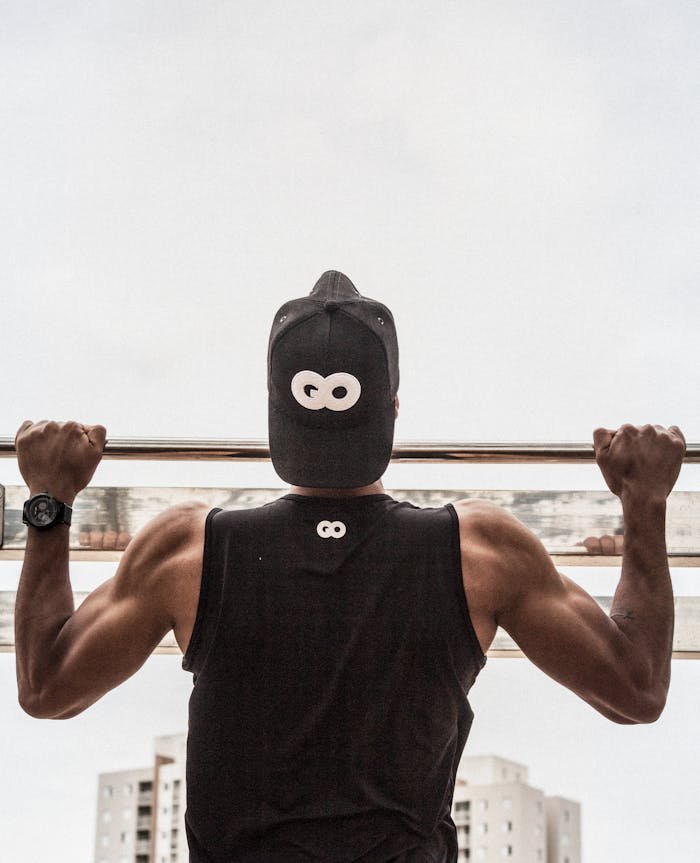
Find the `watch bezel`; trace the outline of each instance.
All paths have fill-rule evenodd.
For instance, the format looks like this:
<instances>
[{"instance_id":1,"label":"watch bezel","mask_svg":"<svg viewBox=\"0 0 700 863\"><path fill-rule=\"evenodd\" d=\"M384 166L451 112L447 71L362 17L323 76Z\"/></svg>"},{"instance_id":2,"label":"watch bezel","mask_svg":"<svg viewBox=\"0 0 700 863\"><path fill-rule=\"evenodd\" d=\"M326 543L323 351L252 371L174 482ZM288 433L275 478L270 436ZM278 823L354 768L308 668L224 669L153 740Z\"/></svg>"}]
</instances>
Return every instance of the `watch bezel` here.
<instances>
[{"instance_id":1,"label":"watch bezel","mask_svg":"<svg viewBox=\"0 0 700 863\"><path fill-rule=\"evenodd\" d=\"M54 497L47 492L42 492L31 496L24 504L23 509L23 515L22 519L23 523L38 530L47 530L57 524L65 524L70 526L72 518L72 508L63 502ZM31 511L37 501L42 499L49 501L56 510L50 522L39 524L32 520Z\"/></svg>"}]
</instances>

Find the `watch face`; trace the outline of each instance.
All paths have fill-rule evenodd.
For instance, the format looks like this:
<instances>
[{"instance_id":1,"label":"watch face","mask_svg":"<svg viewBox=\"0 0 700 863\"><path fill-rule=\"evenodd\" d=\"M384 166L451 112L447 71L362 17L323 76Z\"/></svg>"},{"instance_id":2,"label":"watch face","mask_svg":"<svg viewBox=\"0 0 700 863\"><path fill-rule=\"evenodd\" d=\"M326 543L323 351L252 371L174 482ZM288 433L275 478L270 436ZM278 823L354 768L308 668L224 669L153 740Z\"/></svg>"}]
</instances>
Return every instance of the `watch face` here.
<instances>
[{"instance_id":1,"label":"watch face","mask_svg":"<svg viewBox=\"0 0 700 863\"><path fill-rule=\"evenodd\" d=\"M52 498L43 495L38 497L30 503L28 514L29 519L35 526L45 526L49 525L55 520L58 510L56 503Z\"/></svg>"}]
</instances>

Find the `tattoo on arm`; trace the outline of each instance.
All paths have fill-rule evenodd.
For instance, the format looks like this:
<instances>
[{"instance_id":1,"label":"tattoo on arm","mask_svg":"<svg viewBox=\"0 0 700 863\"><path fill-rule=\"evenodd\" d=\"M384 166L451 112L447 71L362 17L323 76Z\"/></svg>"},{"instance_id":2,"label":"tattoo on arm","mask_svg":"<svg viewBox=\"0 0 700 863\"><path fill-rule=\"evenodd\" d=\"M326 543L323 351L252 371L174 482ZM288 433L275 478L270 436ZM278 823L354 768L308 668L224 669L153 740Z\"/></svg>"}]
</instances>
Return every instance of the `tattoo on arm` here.
<instances>
[{"instance_id":1,"label":"tattoo on arm","mask_svg":"<svg viewBox=\"0 0 700 863\"><path fill-rule=\"evenodd\" d=\"M615 610L614 609L609 613L611 618L617 617L621 617L626 620L631 620L635 619L635 614L631 609Z\"/></svg>"}]
</instances>

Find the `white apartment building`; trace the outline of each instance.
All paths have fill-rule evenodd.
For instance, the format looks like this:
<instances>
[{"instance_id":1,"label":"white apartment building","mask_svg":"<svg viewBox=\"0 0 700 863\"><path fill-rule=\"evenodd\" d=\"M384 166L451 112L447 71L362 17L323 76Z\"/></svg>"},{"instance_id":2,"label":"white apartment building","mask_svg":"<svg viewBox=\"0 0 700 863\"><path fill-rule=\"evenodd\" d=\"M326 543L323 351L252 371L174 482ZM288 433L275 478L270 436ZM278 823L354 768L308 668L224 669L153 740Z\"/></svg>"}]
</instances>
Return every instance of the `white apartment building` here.
<instances>
[{"instance_id":1,"label":"white apartment building","mask_svg":"<svg viewBox=\"0 0 700 863\"><path fill-rule=\"evenodd\" d=\"M523 765L494 756L463 757L457 776L452 812L458 834L459 860L482 863L580 863L580 804L558 797L546 797L542 791L528 785L528 769Z\"/></svg>"},{"instance_id":2,"label":"white apartment building","mask_svg":"<svg viewBox=\"0 0 700 863\"><path fill-rule=\"evenodd\" d=\"M580 805L560 797L546 797L542 791L528 785L528 768L522 765L496 756L463 757L458 774L452 811L458 834L459 860L480 863L580 863ZM156 737L154 765L141 769L99 774L95 851L94 863L188 863L188 853L184 823L185 790L186 734Z\"/></svg>"},{"instance_id":3,"label":"white apartment building","mask_svg":"<svg viewBox=\"0 0 700 863\"><path fill-rule=\"evenodd\" d=\"M189 857L184 826L185 788L186 734L156 737L154 764L150 767L127 771L99 774L95 849L94 863L187 863Z\"/></svg>"}]
</instances>

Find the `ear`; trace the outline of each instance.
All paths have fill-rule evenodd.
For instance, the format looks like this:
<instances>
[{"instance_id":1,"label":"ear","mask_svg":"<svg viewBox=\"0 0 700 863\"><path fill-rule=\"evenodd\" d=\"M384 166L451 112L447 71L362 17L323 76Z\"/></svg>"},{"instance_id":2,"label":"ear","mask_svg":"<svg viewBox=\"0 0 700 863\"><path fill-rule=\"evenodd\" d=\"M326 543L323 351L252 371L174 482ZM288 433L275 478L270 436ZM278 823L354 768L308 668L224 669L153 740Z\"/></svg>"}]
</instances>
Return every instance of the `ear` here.
<instances>
[{"instance_id":1,"label":"ear","mask_svg":"<svg viewBox=\"0 0 700 863\"><path fill-rule=\"evenodd\" d=\"M395 407L395 419L398 418L399 412L399 398L398 393L395 397L394 401Z\"/></svg>"}]
</instances>

